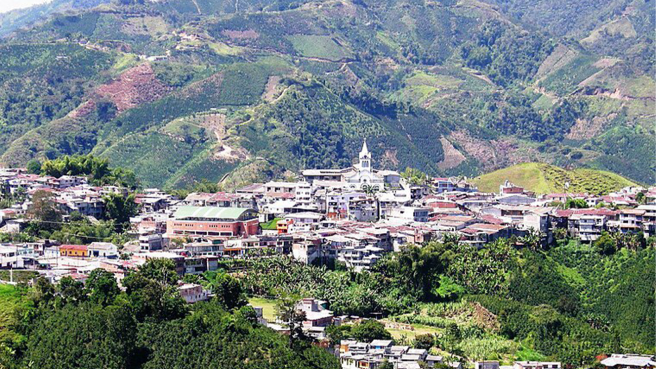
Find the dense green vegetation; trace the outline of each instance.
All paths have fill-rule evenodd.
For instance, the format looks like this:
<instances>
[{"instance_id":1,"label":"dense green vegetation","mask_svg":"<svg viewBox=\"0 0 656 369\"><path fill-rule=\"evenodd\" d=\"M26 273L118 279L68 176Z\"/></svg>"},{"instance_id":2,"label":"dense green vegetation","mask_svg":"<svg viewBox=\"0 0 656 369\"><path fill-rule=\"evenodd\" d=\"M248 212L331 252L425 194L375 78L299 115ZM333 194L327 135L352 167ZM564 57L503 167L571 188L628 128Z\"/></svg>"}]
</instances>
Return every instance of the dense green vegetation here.
<instances>
[{"instance_id":1,"label":"dense green vegetation","mask_svg":"<svg viewBox=\"0 0 656 369\"><path fill-rule=\"evenodd\" d=\"M214 368L306 368L338 368L338 361L322 349L302 340L294 341L256 323L254 309L245 306L243 298L236 306L229 303L235 301L234 289L227 286L239 286L238 282L227 275L216 275L205 282L218 296L211 301L187 306L176 290L177 275L172 262L160 260L148 262L122 280L127 291L121 292L112 274L100 269L92 271L85 285L66 276L55 287L42 278L38 279L26 297L23 290L4 286L0 292L3 307L9 316L23 316L23 319L3 321L2 352L0 364L8 368L25 368L34 366L45 368L194 368L200 366Z\"/></svg>"},{"instance_id":2,"label":"dense green vegetation","mask_svg":"<svg viewBox=\"0 0 656 369\"><path fill-rule=\"evenodd\" d=\"M472 41L463 45L462 54L467 66L483 70L496 83L502 86L506 86L516 81L523 82L532 78L538 70L539 66L551 52L553 47L544 35L537 33L527 34L506 25L498 21L489 21L482 25Z\"/></svg>"},{"instance_id":3,"label":"dense green vegetation","mask_svg":"<svg viewBox=\"0 0 656 369\"><path fill-rule=\"evenodd\" d=\"M61 43L57 44L24 44L0 45L0 62L3 66L0 76L0 145L0 152L4 152L13 141L33 129L41 126L50 121L61 118L82 103L84 95L89 92L89 80L97 78L98 73L111 66L112 60L110 55L97 51L89 50L75 44Z\"/></svg>"},{"instance_id":4,"label":"dense green vegetation","mask_svg":"<svg viewBox=\"0 0 656 369\"><path fill-rule=\"evenodd\" d=\"M0 43L0 60L5 67L0 75L0 151L3 164L24 165L33 158L42 161L64 155L93 153L136 171L143 185L182 188L206 178L215 181L253 177L253 162L265 170L258 180L306 167L335 167L349 164L362 138L370 138L377 167L399 169L414 167L430 175L477 174L523 161L538 161L568 167L588 166L613 171L644 184L655 180L646 155L653 144L653 61L649 52L653 43L653 17L648 17L649 2L608 0L598 7L588 1L572 3L527 0L468 2L361 1L345 4L326 1L240 1L212 0L116 1L91 10L104 0L57 0L45 7L3 15L9 28L68 7L74 11L49 17ZM116 82L121 74L146 61L151 64L153 75L137 86ZM202 114L220 114L223 118L185 125ZM448 139L455 148L445 154L441 139ZM637 144L616 146L625 139ZM98 96L98 90L113 92ZM186 132L174 127L192 127Z\"/></svg>"},{"instance_id":5,"label":"dense green vegetation","mask_svg":"<svg viewBox=\"0 0 656 369\"><path fill-rule=\"evenodd\" d=\"M20 316L16 312L31 306L31 302L26 297L26 292L24 289L15 287L10 285L2 284L0 288L0 342L7 344L20 344L23 339L19 333L11 328L14 327L20 322Z\"/></svg>"},{"instance_id":6,"label":"dense green vegetation","mask_svg":"<svg viewBox=\"0 0 656 369\"><path fill-rule=\"evenodd\" d=\"M122 186L128 188L135 189L138 185L134 172L121 168L110 168L108 160L95 157L92 155L79 155L77 156L65 156L52 160L47 160L42 164L37 161L32 161L32 172L39 174L51 176L58 178L64 175L75 176L86 176L92 184L101 186L108 185Z\"/></svg>"},{"instance_id":7,"label":"dense green vegetation","mask_svg":"<svg viewBox=\"0 0 656 369\"><path fill-rule=\"evenodd\" d=\"M605 234L590 246L562 239L544 250L528 236L520 240L526 248L516 249L514 240L499 240L480 249L457 243L457 238L447 235L443 241L409 246L380 260L371 271L358 273L345 270L342 265L311 266L283 257L221 261L220 271L185 277L184 282L200 283L216 294L213 303L196 305L190 315L175 293L176 272L163 261L150 262L124 279L125 294L117 288L112 275L96 270L85 285L65 277L56 289L40 278L25 300L25 292L6 293L8 316L26 316L30 319L9 318L3 323L7 328L4 344L15 352L1 358L7 362L35 362L48 368L55 357L71 366L146 367L185 367L187 361L201 365L216 352L249 361L260 360L251 350L243 350L238 346L267 342L273 356L297 360L317 360L328 368L334 363L319 349L310 349L299 326L303 318L294 314L295 301L300 297L324 298L335 313L380 317L417 327L412 337L421 345L430 340L422 335L431 334L433 347L471 359L556 359L578 367L592 363L598 354L621 351L650 352L656 345L648 329L654 325L653 280L643 274L655 262L654 239L645 240L641 235ZM36 191L28 217L31 221L24 232L0 241L32 241L39 237L72 244L106 240L121 245L128 237L117 232L135 207L131 197L114 196L107 198L108 220L93 224L76 213L64 224L47 191ZM277 315L286 314L297 323L288 342L254 324L252 311L245 307L247 294L277 298ZM329 338L334 341L347 337L362 339L385 338L391 334L402 343L411 343L404 331L387 331L372 319L359 325L329 329ZM52 163L44 167L66 167L88 173L99 171L84 169L86 163L98 163L93 157ZM70 345L90 334L102 350L90 352ZM192 356L191 347L211 347L204 357ZM206 181L194 190L218 191L217 185ZM223 270L239 269L234 278ZM422 177L420 172L409 170L408 175Z\"/></svg>"},{"instance_id":8,"label":"dense green vegetation","mask_svg":"<svg viewBox=\"0 0 656 369\"><path fill-rule=\"evenodd\" d=\"M631 247L614 248L609 253L603 249L582 245L575 241L561 241L546 251L517 250L504 241L492 243L480 250L448 241L444 244L430 243L421 247L411 246L380 261L371 272L356 273L302 265L286 258L273 258L246 262L248 272L244 277L245 288L253 294L272 296L289 293L326 299L336 314L397 314L396 321L433 327L442 333L459 329L455 337L440 339L439 346L452 352L468 352L471 359L495 359L498 355L511 354L515 357L544 358L551 357L576 366L592 363L597 354L620 351L649 352L656 344L649 332L654 323L653 278L640 278L641 272L656 262L652 241ZM478 303L494 315L488 316L473 308L471 303ZM332 333L336 337L349 336L347 331L338 330ZM484 342L499 349L482 349ZM461 301L439 304L435 301Z\"/></svg>"},{"instance_id":9,"label":"dense green vegetation","mask_svg":"<svg viewBox=\"0 0 656 369\"><path fill-rule=\"evenodd\" d=\"M96 6L103 3L107 3L111 0L55 0L50 2L29 8L21 9L10 12L0 14L0 36L3 37L12 32L21 28L42 20L46 16L69 9L84 9Z\"/></svg>"}]
</instances>

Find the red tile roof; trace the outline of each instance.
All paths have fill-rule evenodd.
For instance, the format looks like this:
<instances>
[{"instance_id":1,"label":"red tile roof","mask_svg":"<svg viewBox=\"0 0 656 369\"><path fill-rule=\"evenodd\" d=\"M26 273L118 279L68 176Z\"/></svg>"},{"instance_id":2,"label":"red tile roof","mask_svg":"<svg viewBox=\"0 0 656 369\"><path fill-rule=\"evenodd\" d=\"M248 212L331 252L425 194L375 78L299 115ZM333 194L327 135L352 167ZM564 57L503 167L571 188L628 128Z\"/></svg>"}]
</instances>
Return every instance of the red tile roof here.
<instances>
[{"instance_id":1,"label":"red tile roof","mask_svg":"<svg viewBox=\"0 0 656 369\"><path fill-rule=\"evenodd\" d=\"M74 250L85 251L87 250L87 246L85 245L61 245L60 248L60 250L64 249L65 250Z\"/></svg>"}]
</instances>

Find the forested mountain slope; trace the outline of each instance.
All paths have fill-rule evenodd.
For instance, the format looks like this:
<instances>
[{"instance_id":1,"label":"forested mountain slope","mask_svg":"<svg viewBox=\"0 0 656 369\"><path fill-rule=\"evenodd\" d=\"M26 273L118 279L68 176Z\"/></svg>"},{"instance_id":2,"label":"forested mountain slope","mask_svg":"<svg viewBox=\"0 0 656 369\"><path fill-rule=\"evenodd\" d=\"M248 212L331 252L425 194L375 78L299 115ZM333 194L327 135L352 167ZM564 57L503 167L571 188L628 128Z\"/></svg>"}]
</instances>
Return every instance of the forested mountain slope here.
<instances>
[{"instance_id":1,"label":"forested mountain slope","mask_svg":"<svg viewBox=\"0 0 656 369\"><path fill-rule=\"evenodd\" d=\"M71 10L80 10L92 8L102 4L109 3L111 0L52 0L42 4L28 8L24 8L5 13L0 13L0 37L4 37L22 28L28 27L45 19L53 14L65 12Z\"/></svg>"},{"instance_id":2,"label":"forested mountain slope","mask_svg":"<svg viewBox=\"0 0 656 369\"><path fill-rule=\"evenodd\" d=\"M585 2L443 0L438 2L354 0L291 1L165 0L156 2L121 0L90 9L80 7L46 18L30 13L39 22L4 39L0 46L0 162L11 166L67 154L92 152L122 166L135 169L144 185L182 187L202 178L234 184L280 176L307 167L334 167L348 165L366 136L378 167L401 169L412 166L433 174L476 174L531 160L567 167L589 167L610 170L641 183L654 183L654 103L653 54L647 52L653 42L653 17L645 0L611 2L617 11L607 12Z\"/></svg>"}]
</instances>

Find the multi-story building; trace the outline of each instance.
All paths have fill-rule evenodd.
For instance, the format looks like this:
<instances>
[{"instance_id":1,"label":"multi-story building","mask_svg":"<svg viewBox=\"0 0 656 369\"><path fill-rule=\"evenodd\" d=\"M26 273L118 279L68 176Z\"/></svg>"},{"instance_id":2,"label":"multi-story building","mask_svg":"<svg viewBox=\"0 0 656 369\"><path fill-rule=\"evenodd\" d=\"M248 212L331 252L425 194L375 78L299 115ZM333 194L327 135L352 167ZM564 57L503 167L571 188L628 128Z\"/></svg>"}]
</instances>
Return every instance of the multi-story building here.
<instances>
[{"instance_id":1,"label":"multi-story building","mask_svg":"<svg viewBox=\"0 0 656 369\"><path fill-rule=\"evenodd\" d=\"M442 363L444 359L440 356L428 355L427 350L411 348L408 346L394 346L392 340L375 340L370 343L353 341L354 340L341 340L339 349L340 361L342 369L379 369L385 362L390 364L397 369L419 369L425 365L431 369Z\"/></svg>"},{"instance_id":2,"label":"multi-story building","mask_svg":"<svg viewBox=\"0 0 656 369\"><path fill-rule=\"evenodd\" d=\"M347 267L351 268L356 271L368 270L384 255L385 250L382 248L370 245L349 245L342 248L337 251L337 255L338 261L345 263Z\"/></svg>"},{"instance_id":3,"label":"multi-story building","mask_svg":"<svg viewBox=\"0 0 656 369\"><path fill-rule=\"evenodd\" d=\"M155 233L145 230L140 232L138 238L139 246L141 251L149 252L153 251L162 250L164 246L164 238L162 234Z\"/></svg>"},{"instance_id":4,"label":"multi-story building","mask_svg":"<svg viewBox=\"0 0 656 369\"><path fill-rule=\"evenodd\" d=\"M362 222L375 222L378 218L378 210L375 198L368 198L364 198L352 199L348 204L348 208L347 212L349 220L352 220Z\"/></svg>"},{"instance_id":5,"label":"multi-story building","mask_svg":"<svg viewBox=\"0 0 656 369\"><path fill-rule=\"evenodd\" d=\"M602 215L584 214L575 214L570 217L570 220L577 220L578 227L576 230L576 234L581 241L591 242L595 241L599 238L606 227L606 217Z\"/></svg>"},{"instance_id":6,"label":"multi-story building","mask_svg":"<svg viewBox=\"0 0 656 369\"><path fill-rule=\"evenodd\" d=\"M641 231L643 227L643 216L648 212L644 209L624 209L620 211L619 218L619 228L620 232L624 233L628 233L637 232Z\"/></svg>"},{"instance_id":7,"label":"multi-story building","mask_svg":"<svg viewBox=\"0 0 656 369\"><path fill-rule=\"evenodd\" d=\"M223 241L216 240L212 242L200 242L188 243L183 245L183 250L190 256L223 256Z\"/></svg>"},{"instance_id":8,"label":"multi-story building","mask_svg":"<svg viewBox=\"0 0 656 369\"><path fill-rule=\"evenodd\" d=\"M0 268L24 268L24 263L23 258L19 255L16 246L9 245L5 246L6 245L0 245Z\"/></svg>"},{"instance_id":9,"label":"multi-story building","mask_svg":"<svg viewBox=\"0 0 656 369\"><path fill-rule=\"evenodd\" d=\"M257 234L259 230L259 224L256 211L252 209L239 208L202 207L190 206L181 206L175 213L172 218L167 221L167 235L171 238L176 238L188 236L193 237L218 238L241 237L249 236Z\"/></svg>"}]
</instances>

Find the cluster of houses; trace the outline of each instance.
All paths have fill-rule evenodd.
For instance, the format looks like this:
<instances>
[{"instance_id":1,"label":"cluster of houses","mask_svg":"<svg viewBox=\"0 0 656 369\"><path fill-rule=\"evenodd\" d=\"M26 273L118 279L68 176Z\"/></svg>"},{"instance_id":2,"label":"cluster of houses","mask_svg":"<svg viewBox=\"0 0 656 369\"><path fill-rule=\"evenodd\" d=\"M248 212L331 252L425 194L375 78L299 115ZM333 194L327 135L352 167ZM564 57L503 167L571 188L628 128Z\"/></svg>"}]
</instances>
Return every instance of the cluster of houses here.
<instances>
[{"instance_id":1,"label":"cluster of houses","mask_svg":"<svg viewBox=\"0 0 656 369\"><path fill-rule=\"evenodd\" d=\"M424 368L447 367L458 369L462 368L462 363L453 360L445 361L443 356L430 354L429 350L400 345L395 345L393 340L375 340L369 343L350 340L341 340L339 348L340 363L343 369L376 369L381 367L386 363L396 369L419 369ZM561 369L561 362L516 361L512 366L500 365L499 361L475 361L473 369Z\"/></svg>"},{"instance_id":2,"label":"cluster of houses","mask_svg":"<svg viewBox=\"0 0 656 369\"><path fill-rule=\"evenodd\" d=\"M341 340L339 347L339 352L340 362L343 369L353 369L368 368L375 369L380 367L385 363L389 363L396 369L421 369L420 363L425 363L424 367L433 368L440 364L444 363L443 357L436 355L430 355L427 349L410 348L410 346L398 345L394 345L394 340L374 340L370 342L360 342L353 340ZM448 363L450 367L458 369L462 366L458 362Z\"/></svg>"},{"instance_id":3,"label":"cluster of houses","mask_svg":"<svg viewBox=\"0 0 656 369\"><path fill-rule=\"evenodd\" d=\"M0 268L34 268L56 277L65 272L81 276L96 267L103 267L116 273L119 278L128 270L150 258L168 258L173 260L181 274L198 274L217 268L222 258L249 258L278 254L289 255L304 263L326 263L337 261L357 271L369 269L386 253L396 251L408 244L418 244L441 239L448 234L457 236L461 243L479 247L500 238L519 237L538 231L542 242L550 242L556 229L560 229L585 242L594 242L604 231L625 233L640 232L647 237L656 234L656 188L647 189L631 187L603 196L567 193L538 196L509 182L502 184L498 193L481 193L463 178L433 178L427 183L413 184L394 171L372 169L372 158L365 141L356 165L343 169L320 169L304 170L299 181L258 183L241 188L232 193L192 193L182 200L156 189L147 189L135 195L140 213L130 220L134 241L124 245L112 245L103 240L92 240L86 245L59 245L48 240L32 243L0 245ZM6 193L23 200L0 212L0 232L18 232L26 222L25 215L31 204L31 196L37 191L51 192L64 219L75 212L93 219L102 218L105 210L103 196L112 193L127 195L127 189L111 186L91 186L83 176L63 176L58 178L28 174L22 169L0 169L0 184ZM558 203L565 203L568 199L581 200L591 207L581 209L563 209Z\"/></svg>"},{"instance_id":4,"label":"cluster of houses","mask_svg":"<svg viewBox=\"0 0 656 369\"><path fill-rule=\"evenodd\" d=\"M83 245L63 244L50 240L0 244L0 269L33 269L54 282L67 275L83 282L92 270L101 268L114 273L119 283L128 272L151 259L170 259L180 275L197 274L218 269L224 259L266 257L274 254L287 255L307 264L339 262L356 271L368 270L387 253L398 251L406 244L420 244L450 236L465 244L480 248L497 239L539 234L540 242L551 242L557 229L585 242L595 242L604 232L641 233L648 237L656 234L656 188L628 188L606 195L562 193L539 196L509 182L502 184L497 193L484 193L462 178L433 178L425 183L413 183L394 171L372 169L372 156L364 142L356 165L343 169L313 169L304 171L298 181L255 183L228 193L192 193L182 199L156 189L146 189L135 194L139 213L130 219L133 240L123 245L115 245L103 239L90 240ZM104 196L113 193L128 196L128 189L112 186L92 186L84 176L63 176L59 178L27 174L25 169L0 169L0 190L15 200L13 205L0 211L0 233L17 233L25 226L33 195L38 191L50 192L65 222L75 212L93 221L104 218L105 209ZM338 349L343 368L376 368L384 362L392 363L396 369L430 367L442 363L442 358L408 346L396 346L390 341L357 342L344 340ZM321 339L328 324L340 324L347 317L334 317L322 301L303 299L297 307L306 314L304 328L308 334ZM207 299L210 295L199 284L180 284L179 290L186 302L193 303ZM517 362L513 369L560 369L560 363ZM640 358L614 356L605 360L609 367L629 367ZM586 202L587 208L566 209L559 205L570 199ZM498 362L481 362L481 369L498 369ZM267 322L259 318L273 328L285 329L277 322Z\"/></svg>"},{"instance_id":5,"label":"cluster of houses","mask_svg":"<svg viewBox=\"0 0 656 369\"><path fill-rule=\"evenodd\" d=\"M350 340L342 340L339 347L340 362L343 369L378 369L385 363L390 363L394 369L412 369L442 367L446 366L458 369L463 365L458 362L445 362L442 356L432 355L426 350L396 345L390 340L375 340L369 343ZM656 369L656 357L648 355L624 354L613 354L608 357L600 357L600 366L612 369ZM499 361L474 361L474 369L562 369L561 362L516 361L511 365L501 365Z\"/></svg>"}]
</instances>

